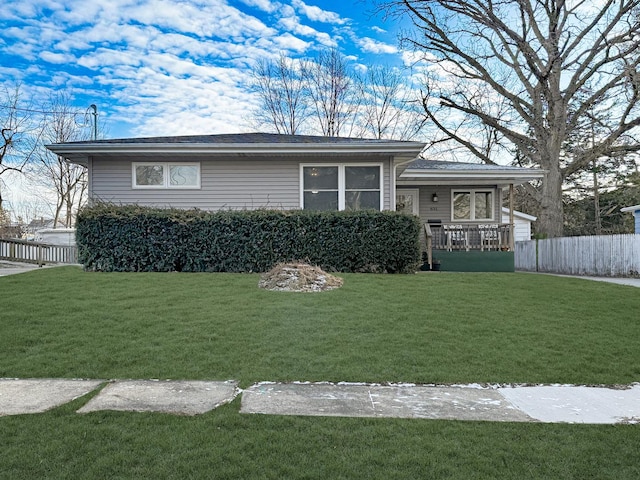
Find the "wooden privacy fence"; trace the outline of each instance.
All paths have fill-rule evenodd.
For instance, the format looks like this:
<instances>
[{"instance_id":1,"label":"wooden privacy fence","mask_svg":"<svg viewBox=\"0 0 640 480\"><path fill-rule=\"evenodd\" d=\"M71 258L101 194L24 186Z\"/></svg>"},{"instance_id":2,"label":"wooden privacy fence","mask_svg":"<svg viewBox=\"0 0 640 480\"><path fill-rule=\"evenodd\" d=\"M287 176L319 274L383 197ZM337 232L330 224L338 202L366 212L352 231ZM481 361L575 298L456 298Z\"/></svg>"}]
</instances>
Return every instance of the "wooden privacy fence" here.
<instances>
[{"instance_id":1,"label":"wooden privacy fence","mask_svg":"<svg viewBox=\"0 0 640 480\"><path fill-rule=\"evenodd\" d=\"M620 235L566 237L520 242L516 242L514 256L516 270L575 275L618 276L635 276L640 275L640 234L626 234Z\"/></svg>"},{"instance_id":2,"label":"wooden privacy fence","mask_svg":"<svg viewBox=\"0 0 640 480\"><path fill-rule=\"evenodd\" d=\"M0 260L5 260L30 263L41 265L49 263L55 263L72 264L77 263L77 250L76 246L60 246L15 239L0 239Z\"/></svg>"}]
</instances>

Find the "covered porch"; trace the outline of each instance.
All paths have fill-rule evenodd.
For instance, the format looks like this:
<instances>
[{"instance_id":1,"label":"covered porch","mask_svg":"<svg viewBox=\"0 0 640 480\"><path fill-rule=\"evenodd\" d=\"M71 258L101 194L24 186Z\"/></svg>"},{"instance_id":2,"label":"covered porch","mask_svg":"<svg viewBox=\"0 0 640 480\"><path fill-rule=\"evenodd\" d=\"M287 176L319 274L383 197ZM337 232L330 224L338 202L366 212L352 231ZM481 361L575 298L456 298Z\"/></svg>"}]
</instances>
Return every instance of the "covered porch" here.
<instances>
[{"instance_id":1,"label":"covered porch","mask_svg":"<svg viewBox=\"0 0 640 480\"><path fill-rule=\"evenodd\" d=\"M514 186L544 177L543 170L517 167L451 162L418 159L408 163L396 166L396 183L395 188L396 210L417 215L424 226L423 235L425 262L431 270L441 265L447 271L452 264L459 271L513 271L513 252L515 244L514 227ZM507 214L503 218L503 205Z\"/></svg>"},{"instance_id":2,"label":"covered porch","mask_svg":"<svg viewBox=\"0 0 640 480\"><path fill-rule=\"evenodd\" d=\"M433 225L433 223L424 223L424 238L423 263L421 270L426 271L449 271L510 272L514 271L514 258L512 242L512 234L513 230L509 224L466 225L453 224Z\"/></svg>"}]
</instances>

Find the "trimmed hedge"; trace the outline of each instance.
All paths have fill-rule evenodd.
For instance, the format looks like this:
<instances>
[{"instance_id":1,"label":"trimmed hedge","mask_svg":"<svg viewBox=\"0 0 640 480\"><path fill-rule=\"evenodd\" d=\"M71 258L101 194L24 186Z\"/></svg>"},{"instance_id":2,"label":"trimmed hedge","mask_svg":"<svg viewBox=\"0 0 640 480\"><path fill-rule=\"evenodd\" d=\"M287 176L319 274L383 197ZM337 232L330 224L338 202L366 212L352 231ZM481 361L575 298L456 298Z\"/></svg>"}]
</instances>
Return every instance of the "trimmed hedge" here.
<instances>
[{"instance_id":1,"label":"trimmed hedge","mask_svg":"<svg viewBox=\"0 0 640 480\"><path fill-rule=\"evenodd\" d=\"M264 272L283 261L305 261L329 271L349 272L406 273L415 271L420 263L419 224L417 217L387 211L327 212L256 210L207 212L198 210L161 209L136 206L122 206L100 204L82 209L77 218L76 235L80 262L86 270L103 271Z\"/></svg>"}]
</instances>

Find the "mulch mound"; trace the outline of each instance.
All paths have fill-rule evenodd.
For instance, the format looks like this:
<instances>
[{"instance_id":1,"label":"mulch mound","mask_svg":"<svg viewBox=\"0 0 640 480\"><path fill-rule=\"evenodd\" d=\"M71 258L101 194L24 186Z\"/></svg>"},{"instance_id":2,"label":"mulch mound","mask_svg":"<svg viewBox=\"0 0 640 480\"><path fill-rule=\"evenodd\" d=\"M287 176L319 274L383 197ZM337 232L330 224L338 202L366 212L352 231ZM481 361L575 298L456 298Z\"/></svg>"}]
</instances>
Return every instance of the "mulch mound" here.
<instances>
[{"instance_id":1,"label":"mulch mound","mask_svg":"<svg viewBox=\"0 0 640 480\"><path fill-rule=\"evenodd\" d=\"M318 292L330 290L341 287L343 283L343 279L336 277L325 272L319 267L301 263L281 263L262 275L260 280L258 286L265 289L275 291L308 292Z\"/></svg>"}]
</instances>

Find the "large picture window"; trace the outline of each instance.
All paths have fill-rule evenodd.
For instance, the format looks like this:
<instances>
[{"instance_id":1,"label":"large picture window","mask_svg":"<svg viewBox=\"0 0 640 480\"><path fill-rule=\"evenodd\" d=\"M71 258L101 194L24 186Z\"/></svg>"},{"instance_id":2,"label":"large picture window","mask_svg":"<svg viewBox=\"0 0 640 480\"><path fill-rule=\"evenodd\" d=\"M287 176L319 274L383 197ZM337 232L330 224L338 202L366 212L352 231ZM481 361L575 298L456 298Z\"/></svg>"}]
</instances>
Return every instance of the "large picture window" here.
<instances>
[{"instance_id":1,"label":"large picture window","mask_svg":"<svg viewBox=\"0 0 640 480\"><path fill-rule=\"evenodd\" d=\"M362 210L367 209L382 210L382 184L381 165L343 165L303 165L301 173L302 208L309 210Z\"/></svg>"},{"instance_id":2,"label":"large picture window","mask_svg":"<svg viewBox=\"0 0 640 480\"><path fill-rule=\"evenodd\" d=\"M472 190L454 190L452 193L452 220L457 221L478 221L493 220L494 214L494 190Z\"/></svg>"},{"instance_id":3,"label":"large picture window","mask_svg":"<svg viewBox=\"0 0 640 480\"><path fill-rule=\"evenodd\" d=\"M160 189L164 188L187 189L196 189L200 188L200 163L155 163L133 163L132 168L132 186L135 188L141 188Z\"/></svg>"}]
</instances>

